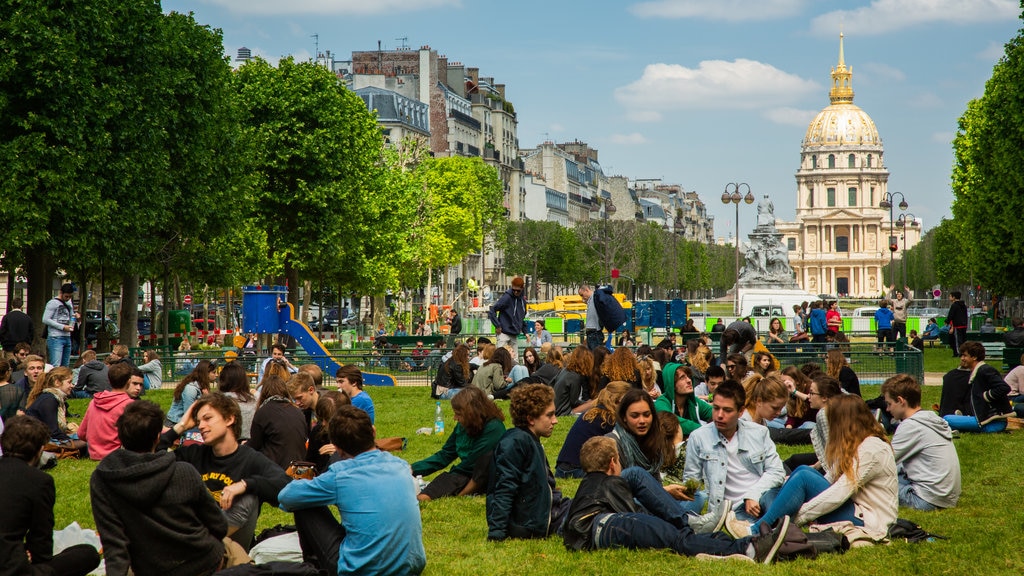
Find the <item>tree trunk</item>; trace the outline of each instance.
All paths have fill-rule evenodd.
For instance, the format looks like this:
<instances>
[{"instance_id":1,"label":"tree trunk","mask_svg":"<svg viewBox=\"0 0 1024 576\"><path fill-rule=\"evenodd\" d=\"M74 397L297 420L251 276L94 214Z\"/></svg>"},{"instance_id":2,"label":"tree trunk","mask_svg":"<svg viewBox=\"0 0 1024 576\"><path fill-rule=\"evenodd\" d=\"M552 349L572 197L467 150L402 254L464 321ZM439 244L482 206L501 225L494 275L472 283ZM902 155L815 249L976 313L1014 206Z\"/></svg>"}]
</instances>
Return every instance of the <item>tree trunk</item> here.
<instances>
[{"instance_id":1,"label":"tree trunk","mask_svg":"<svg viewBox=\"0 0 1024 576\"><path fill-rule=\"evenodd\" d=\"M138 341L137 323L138 319L138 293L140 282L139 275L126 275L122 277L121 308L119 319L120 328L119 333L119 342L131 347L135 347Z\"/></svg>"},{"instance_id":2,"label":"tree trunk","mask_svg":"<svg viewBox=\"0 0 1024 576\"><path fill-rule=\"evenodd\" d=\"M311 280L304 280L302 283L304 292L302 302L302 306L300 318L303 323L307 323L309 314L309 310L311 303L312 289ZM321 316L322 314L322 302L321 304Z\"/></svg>"},{"instance_id":3,"label":"tree trunk","mask_svg":"<svg viewBox=\"0 0 1024 576\"><path fill-rule=\"evenodd\" d=\"M43 313L47 302L53 297L52 282L54 268L50 263L50 257L46 254L40 253L27 259L25 267L27 282L27 295L26 312L33 320L37 335L32 343L32 352L46 357L45 341L46 335L46 329L42 321Z\"/></svg>"}]
</instances>

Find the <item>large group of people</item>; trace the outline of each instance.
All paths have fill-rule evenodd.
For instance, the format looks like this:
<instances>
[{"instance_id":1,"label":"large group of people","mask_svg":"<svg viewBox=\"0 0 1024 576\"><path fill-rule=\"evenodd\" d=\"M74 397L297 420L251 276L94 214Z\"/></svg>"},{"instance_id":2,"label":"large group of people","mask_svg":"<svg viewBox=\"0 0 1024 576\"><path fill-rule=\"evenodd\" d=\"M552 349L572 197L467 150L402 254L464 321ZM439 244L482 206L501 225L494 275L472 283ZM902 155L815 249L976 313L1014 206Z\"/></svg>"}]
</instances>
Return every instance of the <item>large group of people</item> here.
<instances>
[{"instance_id":1,"label":"large group of people","mask_svg":"<svg viewBox=\"0 0 1024 576\"><path fill-rule=\"evenodd\" d=\"M960 341L959 397L943 400L957 410L942 416L921 407L921 387L914 377L900 373L884 381L879 398L863 400L859 379L840 348L829 348L821 364L781 367L765 344L835 340L842 325L833 302L812 302L805 317L798 308L791 336L773 319L765 342L747 321L723 325L719 356L707 336L691 332L683 344L673 335L654 346L609 348L613 320L599 317L584 343L564 352L539 324L521 355L516 348L523 284L514 284L492 307L499 336L457 342L439 363L430 396L450 401L456 424L436 453L409 463L378 447L375 407L356 365L343 365L335 375L338 390L326 389L318 366L293 364L280 346L258 368L258 385L251 389L246 369L238 362L199 361L174 387L169 411L139 397L163 375L157 356L142 363L98 361L94 354L83 354L76 383L71 368L57 365L45 372L42 357L21 354L17 379L6 362L0 362L1 482L26 498L27 506L0 520L3 552L16 573L87 574L100 560L88 545L52 554L54 481L34 468L47 451L59 447L99 461L89 484L93 513L108 574L209 574L247 560L263 503L293 513L303 559L328 574L417 574L426 564L418 503L456 496L485 495L488 540L560 536L569 551L610 548L665 549L684 555L772 563L782 545L808 524L825 524L855 540L883 542L901 506L924 511L956 507L962 486L953 430L987 432L1004 429L1014 401L1024 404L1024 386L1012 387L987 363L981 344ZM542 442L566 416L572 422L552 468ZM615 313L606 292L585 286L579 294L598 317ZM91 400L76 427L67 401L78 393ZM813 451L780 459L777 444L809 445ZM572 499L560 492L559 480L582 479ZM294 479L296 463L309 464L309 475Z\"/></svg>"}]
</instances>

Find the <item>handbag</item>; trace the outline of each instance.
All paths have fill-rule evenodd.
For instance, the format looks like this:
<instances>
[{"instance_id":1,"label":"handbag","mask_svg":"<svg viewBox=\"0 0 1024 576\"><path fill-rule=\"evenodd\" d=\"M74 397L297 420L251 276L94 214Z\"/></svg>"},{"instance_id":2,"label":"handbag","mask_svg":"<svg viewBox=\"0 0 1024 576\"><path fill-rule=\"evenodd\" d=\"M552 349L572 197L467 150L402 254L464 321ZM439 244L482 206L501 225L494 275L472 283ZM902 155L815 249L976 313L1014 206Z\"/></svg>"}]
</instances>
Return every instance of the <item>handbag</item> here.
<instances>
[{"instance_id":1,"label":"handbag","mask_svg":"<svg viewBox=\"0 0 1024 576\"><path fill-rule=\"evenodd\" d=\"M299 479L312 480L316 475L316 464L308 461L291 461L288 467L285 471L287 475L293 479Z\"/></svg>"}]
</instances>

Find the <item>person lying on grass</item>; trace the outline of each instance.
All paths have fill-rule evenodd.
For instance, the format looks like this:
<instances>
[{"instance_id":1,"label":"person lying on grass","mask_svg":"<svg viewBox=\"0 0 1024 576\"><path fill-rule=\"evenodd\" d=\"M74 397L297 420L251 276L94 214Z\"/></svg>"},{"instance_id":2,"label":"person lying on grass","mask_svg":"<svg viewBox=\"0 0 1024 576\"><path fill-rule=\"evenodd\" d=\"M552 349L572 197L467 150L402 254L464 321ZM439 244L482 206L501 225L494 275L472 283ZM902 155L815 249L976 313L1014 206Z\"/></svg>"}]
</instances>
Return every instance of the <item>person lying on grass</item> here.
<instances>
[{"instance_id":1,"label":"person lying on grass","mask_svg":"<svg viewBox=\"0 0 1024 576\"><path fill-rule=\"evenodd\" d=\"M782 517L765 535L735 539L719 534L714 535L696 534L688 524L687 515L651 475L638 468L622 470L616 442L610 437L593 437L586 442L581 450L581 463L586 472L570 508L563 535L564 546L571 551L617 548L638 549L668 549L685 556L707 555L721 557L734 557L766 564L772 562L787 533L789 517ZM721 530L729 506L719 507L719 519L714 531Z\"/></svg>"}]
</instances>

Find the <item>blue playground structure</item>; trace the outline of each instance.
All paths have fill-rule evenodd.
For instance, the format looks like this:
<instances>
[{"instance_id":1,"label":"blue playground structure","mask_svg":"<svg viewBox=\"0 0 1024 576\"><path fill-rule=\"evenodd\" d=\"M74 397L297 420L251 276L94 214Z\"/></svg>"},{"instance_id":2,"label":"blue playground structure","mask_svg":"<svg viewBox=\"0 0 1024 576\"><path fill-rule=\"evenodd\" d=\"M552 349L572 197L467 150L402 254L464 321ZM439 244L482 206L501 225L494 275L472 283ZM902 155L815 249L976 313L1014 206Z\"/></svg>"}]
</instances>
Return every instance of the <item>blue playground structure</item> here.
<instances>
[{"instance_id":1,"label":"blue playground structure","mask_svg":"<svg viewBox=\"0 0 1024 576\"><path fill-rule=\"evenodd\" d=\"M268 334L286 334L293 337L318 366L326 373L333 375L341 366L332 356L306 324L296 319L294 307L286 302L288 289L286 286L243 286L242 318L245 333ZM392 375L363 372L364 385L383 386L393 386L397 383Z\"/></svg>"}]
</instances>

